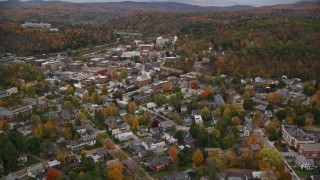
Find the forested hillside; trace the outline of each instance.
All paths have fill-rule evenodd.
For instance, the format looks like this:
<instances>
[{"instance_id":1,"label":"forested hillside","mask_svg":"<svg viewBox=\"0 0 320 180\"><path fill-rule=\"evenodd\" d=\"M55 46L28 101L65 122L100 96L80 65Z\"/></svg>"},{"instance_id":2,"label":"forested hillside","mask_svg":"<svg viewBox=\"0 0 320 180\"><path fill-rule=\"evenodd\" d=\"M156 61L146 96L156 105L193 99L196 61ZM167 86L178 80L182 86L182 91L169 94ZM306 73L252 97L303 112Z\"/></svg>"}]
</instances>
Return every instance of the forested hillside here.
<instances>
[{"instance_id":1,"label":"forested hillside","mask_svg":"<svg viewBox=\"0 0 320 180\"><path fill-rule=\"evenodd\" d=\"M315 79L318 73L320 65L320 34L320 19L316 18L265 18L263 19L252 19L239 21L225 25L221 25L214 28L207 29L208 25L203 25L201 30L190 32L190 29L202 27L199 24L195 27L184 28L189 33L193 33L193 35L180 39L177 48L177 54L182 55L182 57L203 59L201 57L209 57L211 61L213 73L223 73L237 75L243 75L243 77L252 77L256 76L271 77L278 77L285 74L291 77L296 76L306 79ZM208 51L211 46L212 51L216 51L218 55ZM224 52L224 56L220 55Z\"/></svg>"}]
</instances>

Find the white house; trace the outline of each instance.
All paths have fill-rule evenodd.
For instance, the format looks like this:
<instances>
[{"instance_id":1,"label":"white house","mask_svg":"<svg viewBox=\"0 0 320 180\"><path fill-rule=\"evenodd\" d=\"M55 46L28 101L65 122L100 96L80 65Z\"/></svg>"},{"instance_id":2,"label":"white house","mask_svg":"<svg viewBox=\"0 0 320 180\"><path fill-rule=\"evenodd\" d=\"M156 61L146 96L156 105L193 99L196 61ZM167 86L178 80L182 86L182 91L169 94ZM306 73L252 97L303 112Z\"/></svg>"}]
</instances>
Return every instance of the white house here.
<instances>
[{"instance_id":1,"label":"white house","mask_svg":"<svg viewBox=\"0 0 320 180\"><path fill-rule=\"evenodd\" d=\"M250 131L248 130L246 126L240 125L239 124L238 128L240 135L240 136L245 137L249 136L250 135Z\"/></svg>"},{"instance_id":2,"label":"white house","mask_svg":"<svg viewBox=\"0 0 320 180\"><path fill-rule=\"evenodd\" d=\"M304 156L302 155L300 155L296 157L295 164L302 170L313 170L317 168L317 167L314 163L313 159L308 159Z\"/></svg>"},{"instance_id":3,"label":"white house","mask_svg":"<svg viewBox=\"0 0 320 180\"><path fill-rule=\"evenodd\" d=\"M201 115L194 115L195 123L198 125L202 125L203 123L203 121Z\"/></svg>"},{"instance_id":4,"label":"white house","mask_svg":"<svg viewBox=\"0 0 320 180\"><path fill-rule=\"evenodd\" d=\"M115 135L115 138L119 140L120 141L124 141L128 140L133 137L133 133L131 130L130 132L126 132Z\"/></svg>"}]
</instances>

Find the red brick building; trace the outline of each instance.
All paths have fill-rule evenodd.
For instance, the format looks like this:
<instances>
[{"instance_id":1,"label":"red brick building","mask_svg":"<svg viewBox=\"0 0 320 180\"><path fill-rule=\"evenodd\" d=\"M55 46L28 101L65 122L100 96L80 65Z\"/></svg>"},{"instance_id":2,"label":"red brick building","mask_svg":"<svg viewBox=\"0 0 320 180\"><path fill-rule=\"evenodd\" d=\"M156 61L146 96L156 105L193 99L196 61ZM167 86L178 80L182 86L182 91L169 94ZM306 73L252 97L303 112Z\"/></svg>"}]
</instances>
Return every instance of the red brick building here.
<instances>
[{"instance_id":1,"label":"red brick building","mask_svg":"<svg viewBox=\"0 0 320 180\"><path fill-rule=\"evenodd\" d=\"M299 154L304 156L308 159L320 159L320 143L315 143L313 144L300 144L298 152L299 152Z\"/></svg>"}]
</instances>

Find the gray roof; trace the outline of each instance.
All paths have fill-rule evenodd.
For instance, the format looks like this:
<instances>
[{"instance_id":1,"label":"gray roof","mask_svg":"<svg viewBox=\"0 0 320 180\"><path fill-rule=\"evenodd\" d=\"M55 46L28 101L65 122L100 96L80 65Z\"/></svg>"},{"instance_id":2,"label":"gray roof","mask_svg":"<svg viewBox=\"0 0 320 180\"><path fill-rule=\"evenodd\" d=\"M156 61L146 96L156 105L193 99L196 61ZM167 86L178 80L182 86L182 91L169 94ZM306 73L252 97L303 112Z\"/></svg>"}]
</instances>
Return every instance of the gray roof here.
<instances>
[{"instance_id":1,"label":"gray roof","mask_svg":"<svg viewBox=\"0 0 320 180\"><path fill-rule=\"evenodd\" d=\"M150 161L150 165L155 165L165 163L169 161L170 161L170 156L164 156L160 157L156 157L154 158Z\"/></svg>"},{"instance_id":2,"label":"gray roof","mask_svg":"<svg viewBox=\"0 0 320 180\"><path fill-rule=\"evenodd\" d=\"M300 149L302 149L306 151L320 151L320 143L315 143L313 144L300 144Z\"/></svg>"}]
</instances>

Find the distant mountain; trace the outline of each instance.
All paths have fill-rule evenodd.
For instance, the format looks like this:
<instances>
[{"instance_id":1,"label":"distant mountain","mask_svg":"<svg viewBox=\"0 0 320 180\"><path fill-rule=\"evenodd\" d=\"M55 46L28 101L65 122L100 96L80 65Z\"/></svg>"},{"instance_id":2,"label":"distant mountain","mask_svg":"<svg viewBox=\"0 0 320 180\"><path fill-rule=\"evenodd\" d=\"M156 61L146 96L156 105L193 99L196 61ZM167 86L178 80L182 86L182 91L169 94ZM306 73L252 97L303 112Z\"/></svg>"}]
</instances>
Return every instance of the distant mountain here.
<instances>
[{"instance_id":1,"label":"distant mountain","mask_svg":"<svg viewBox=\"0 0 320 180\"><path fill-rule=\"evenodd\" d=\"M201 13L211 11L236 11L240 10L243 11L263 13L267 10L274 9L316 9L319 7L319 2L302 2L294 4L277 5L273 6L255 8L255 7L247 5L237 5L224 7L218 6L201 6L175 2L135 2L131 1L115 2L103 2L81 3L74 3L62 1L50 1L36 0L26 1L11 0L7 1L0 1L0 11L1 13L0 20L5 21L17 21L21 22L26 21L62 22L88 22L105 20L118 18L130 15L139 14L155 11L174 13Z\"/></svg>"}]
</instances>

